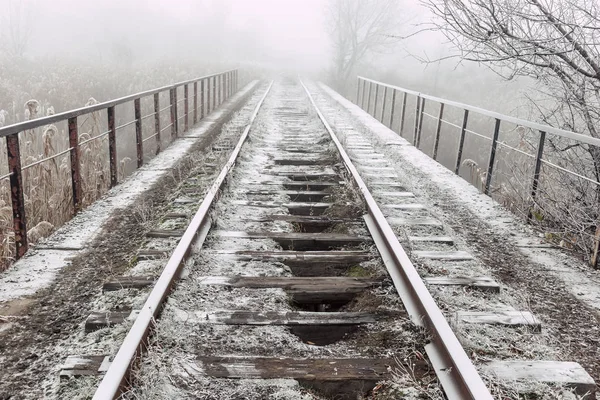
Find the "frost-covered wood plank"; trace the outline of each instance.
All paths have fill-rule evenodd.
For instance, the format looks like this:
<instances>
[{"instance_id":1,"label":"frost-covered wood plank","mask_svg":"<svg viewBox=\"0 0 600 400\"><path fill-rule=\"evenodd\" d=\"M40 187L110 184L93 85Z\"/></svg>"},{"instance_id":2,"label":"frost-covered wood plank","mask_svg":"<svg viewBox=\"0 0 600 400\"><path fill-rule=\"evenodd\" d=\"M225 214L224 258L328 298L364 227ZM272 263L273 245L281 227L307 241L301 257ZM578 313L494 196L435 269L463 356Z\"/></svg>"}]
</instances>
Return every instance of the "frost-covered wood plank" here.
<instances>
[{"instance_id":1,"label":"frost-covered wood plank","mask_svg":"<svg viewBox=\"0 0 600 400\"><path fill-rule=\"evenodd\" d=\"M198 282L205 285L218 285L234 287L255 288L280 288L288 290L307 291L326 291L339 292L360 290L382 284L382 279L363 277L359 278L349 277L282 277L260 276L208 276L206 277L197 278Z\"/></svg>"},{"instance_id":2,"label":"frost-covered wood plank","mask_svg":"<svg viewBox=\"0 0 600 400\"><path fill-rule=\"evenodd\" d=\"M168 238L179 237L183 236L183 235L185 231L183 230L175 229L177 230L160 230L156 229L158 230L152 230L146 233L146 237L151 238Z\"/></svg>"},{"instance_id":3,"label":"frost-covered wood plank","mask_svg":"<svg viewBox=\"0 0 600 400\"><path fill-rule=\"evenodd\" d=\"M344 182L318 181L304 181L306 182L299 181L295 181L274 180L271 179L267 180L244 180L240 183L247 187L251 187L251 185L262 186L272 186L274 185L281 186L287 189L294 190L321 190L341 185L344 185Z\"/></svg>"},{"instance_id":4,"label":"frost-covered wood plank","mask_svg":"<svg viewBox=\"0 0 600 400\"><path fill-rule=\"evenodd\" d=\"M190 217L190 215L185 213L168 213L163 216L164 219L177 219L182 218L186 219Z\"/></svg>"},{"instance_id":5,"label":"frost-covered wood plank","mask_svg":"<svg viewBox=\"0 0 600 400\"><path fill-rule=\"evenodd\" d=\"M335 243L340 243L355 244L373 240L369 237L344 234L316 232L315 233L295 232L268 232L270 231L260 232L230 231L222 231L218 230L212 232L212 235L221 237L255 239L273 239L279 241L321 241Z\"/></svg>"},{"instance_id":6,"label":"frost-covered wood plank","mask_svg":"<svg viewBox=\"0 0 600 400\"><path fill-rule=\"evenodd\" d=\"M68 357L60 368L59 376L62 378L77 376L83 376L98 375L104 373L110 365L109 357L104 355L73 355Z\"/></svg>"},{"instance_id":7,"label":"frost-covered wood plank","mask_svg":"<svg viewBox=\"0 0 600 400\"><path fill-rule=\"evenodd\" d=\"M386 219L390 225L395 226L427 226L442 227L443 225L439 220L432 218L410 218L394 217L390 217Z\"/></svg>"},{"instance_id":8,"label":"frost-covered wood plank","mask_svg":"<svg viewBox=\"0 0 600 400\"><path fill-rule=\"evenodd\" d=\"M347 250L333 251L274 251L268 250L264 251L258 250L205 250L206 254L224 255L228 255L235 259L242 260L250 260L281 261L305 261L311 263L318 262L337 263L358 263L370 260L375 256L372 253L363 251L351 251Z\"/></svg>"},{"instance_id":9,"label":"frost-covered wood plank","mask_svg":"<svg viewBox=\"0 0 600 400\"><path fill-rule=\"evenodd\" d=\"M287 156L283 157L278 157L273 160L276 165L292 166L303 166L322 165L326 165L331 164L331 159L323 157L296 157Z\"/></svg>"},{"instance_id":10,"label":"frost-covered wood plank","mask_svg":"<svg viewBox=\"0 0 600 400\"><path fill-rule=\"evenodd\" d=\"M472 260L473 256L467 252L463 251L413 251L412 254L413 255L420 258L435 260L440 260L463 261Z\"/></svg>"},{"instance_id":11,"label":"frost-covered wood plank","mask_svg":"<svg viewBox=\"0 0 600 400\"><path fill-rule=\"evenodd\" d=\"M385 204L380 206L383 208L391 209L410 210L422 210L426 208L423 204L415 203L407 203L403 204Z\"/></svg>"},{"instance_id":12,"label":"frost-covered wood plank","mask_svg":"<svg viewBox=\"0 0 600 400\"><path fill-rule=\"evenodd\" d=\"M309 326L355 325L374 323L382 319L389 318L390 314L362 312L320 312L298 311L256 311L234 310L223 310L219 311L198 311L194 313L186 313L186 323L229 325L275 325L292 326L296 325Z\"/></svg>"},{"instance_id":13,"label":"frost-covered wood plank","mask_svg":"<svg viewBox=\"0 0 600 400\"><path fill-rule=\"evenodd\" d=\"M336 358L314 359L243 357L213 357L199 356L191 369L187 367L188 372L211 377L241 379L294 379L310 381L337 381L356 380L379 381L389 378L392 372L397 366L397 362L393 359L377 358L373 359L361 358L348 358L344 359ZM422 369L424 365L417 365L417 369Z\"/></svg>"},{"instance_id":14,"label":"frost-covered wood plank","mask_svg":"<svg viewBox=\"0 0 600 400\"><path fill-rule=\"evenodd\" d=\"M86 320L85 325L85 332L89 333L90 332L104 328L113 326L122 323L127 320L134 320L139 312L140 311L135 310L133 311L97 311L90 314Z\"/></svg>"},{"instance_id":15,"label":"frost-covered wood plank","mask_svg":"<svg viewBox=\"0 0 600 400\"><path fill-rule=\"evenodd\" d=\"M409 241L414 242L423 242L442 243L450 245L454 244L454 241L452 237L444 236L409 236Z\"/></svg>"},{"instance_id":16,"label":"frost-covered wood plank","mask_svg":"<svg viewBox=\"0 0 600 400\"><path fill-rule=\"evenodd\" d=\"M124 276L110 279L103 284L103 292L114 291L124 289L139 289L147 287L151 285L155 282L157 278L153 276Z\"/></svg>"},{"instance_id":17,"label":"frost-covered wood plank","mask_svg":"<svg viewBox=\"0 0 600 400\"><path fill-rule=\"evenodd\" d=\"M455 313L456 322L460 322L474 324L486 324L512 326L526 326L537 332L541 332L541 323L530 311L503 311L485 312L463 311L459 311Z\"/></svg>"},{"instance_id":18,"label":"frost-covered wood plank","mask_svg":"<svg viewBox=\"0 0 600 400\"><path fill-rule=\"evenodd\" d=\"M502 381L512 381L523 382L528 381L550 383L575 388L578 395L592 394L596 392L596 384L594 380L580 364L575 362L549 361L494 361L482 365L481 369ZM526 384L523 390L527 391Z\"/></svg>"},{"instance_id":19,"label":"frost-covered wood plank","mask_svg":"<svg viewBox=\"0 0 600 400\"><path fill-rule=\"evenodd\" d=\"M323 233L317 232L313 233L295 232L253 232L231 231L213 231L212 235L219 237L246 239L270 239L275 241L285 249L296 250L325 250L332 247L355 246L364 243L370 242L372 239L368 237L331 233Z\"/></svg>"},{"instance_id":20,"label":"frost-covered wood plank","mask_svg":"<svg viewBox=\"0 0 600 400\"><path fill-rule=\"evenodd\" d=\"M402 191L380 191L373 194L376 197L399 197L403 198L405 197L410 198L415 197L413 193L412 192Z\"/></svg>"},{"instance_id":21,"label":"frost-covered wood plank","mask_svg":"<svg viewBox=\"0 0 600 400\"><path fill-rule=\"evenodd\" d=\"M321 304L325 303L336 304L343 304L351 300L358 294L369 288L382 285L383 280L376 278L329 277L247 277L237 276L233 277L223 276L210 276L197 279L200 284L224 286L240 288L254 288L258 289L267 288L278 288L285 289L295 302L305 304Z\"/></svg>"},{"instance_id":22,"label":"frost-covered wood plank","mask_svg":"<svg viewBox=\"0 0 600 400\"><path fill-rule=\"evenodd\" d=\"M500 293L500 285L491 278L487 277L425 277L424 279L428 284L433 285L458 286L467 286L481 290L496 293Z\"/></svg>"}]
</instances>

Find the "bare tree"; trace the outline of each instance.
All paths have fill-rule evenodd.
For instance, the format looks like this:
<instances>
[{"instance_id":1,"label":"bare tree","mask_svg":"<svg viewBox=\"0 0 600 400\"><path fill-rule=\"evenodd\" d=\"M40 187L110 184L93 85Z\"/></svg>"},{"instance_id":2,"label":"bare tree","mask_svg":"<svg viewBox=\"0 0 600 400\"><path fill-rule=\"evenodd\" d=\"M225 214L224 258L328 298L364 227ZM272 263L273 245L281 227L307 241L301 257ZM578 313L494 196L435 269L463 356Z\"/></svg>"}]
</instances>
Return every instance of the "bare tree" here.
<instances>
[{"instance_id":1,"label":"bare tree","mask_svg":"<svg viewBox=\"0 0 600 400\"><path fill-rule=\"evenodd\" d=\"M498 73L508 79L518 76L526 76L537 80L539 89L546 101L533 103L544 123L561 128L600 137L600 7L598 1L580 0L421 0L437 17L433 28L440 31L460 50L461 59L485 63ZM582 180L565 178L552 184L561 186L554 188L547 187L547 193L553 192L557 195L552 199L546 198L543 212L553 213L554 225L569 225L573 233L586 238L579 245L588 250L595 228L600 235L598 208L600 201L600 186ZM573 169L578 173L600 182L600 147L556 140L550 140L548 156L553 157L559 165ZM573 207L576 203L579 207L576 213Z\"/></svg>"},{"instance_id":2,"label":"bare tree","mask_svg":"<svg viewBox=\"0 0 600 400\"><path fill-rule=\"evenodd\" d=\"M1 19L2 31L0 32L2 36L2 41L8 52L12 56L22 57L25 53L29 45L32 33L32 13L34 6L31 0L8 0L4 5Z\"/></svg>"},{"instance_id":3,"label":"bare tree","mask_svg":"<svg viewBox=\"0 0 600 400\"><path fill-rule=\"evenodd\" d=\"M333 43L333 66L332 77L337 90L345 90L357 71L358 66L371 54L385 51L398 42L399 36L395 34L400 23L399 18L399 7L398 0L330 0L327 10L327 24Z\"/></svg>"}]
</instances>

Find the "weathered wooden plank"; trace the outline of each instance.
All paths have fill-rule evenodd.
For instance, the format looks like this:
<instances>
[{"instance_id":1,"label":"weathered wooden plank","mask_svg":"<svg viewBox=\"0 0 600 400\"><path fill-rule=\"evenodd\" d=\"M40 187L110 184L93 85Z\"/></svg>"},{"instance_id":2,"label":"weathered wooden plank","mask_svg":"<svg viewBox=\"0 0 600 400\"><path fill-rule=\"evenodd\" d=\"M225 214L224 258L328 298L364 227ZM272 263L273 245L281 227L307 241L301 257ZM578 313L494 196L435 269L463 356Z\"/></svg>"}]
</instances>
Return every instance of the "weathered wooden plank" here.
<instances>
[{"instance_id":1,"label":"weathered wooden plank","mask_svg":"<svg viewBox=\"0 0 600 400\"><path fill-rule=\"evenodd\" d=\"M100 329L110 327L122 323L127 320L134 320L139 312L138 310L130 311L100 311L92 312L85 321L85 332L87 333L95 331Z\"/></svg>"},{"instance_id":2,"label":"weathered wooden plank","mask_svg":"<svg viewBox=\"0 0 600 400\"><path fill-rule=\"evenodd\" d=\"M211 250L206 252L211 254L215 254L221 257L228 257L237 260L246 260L275 261L280 262L288 266L296 276L333 276L343 274L348 268L373 258L372 253L361 251L293 251L289 250L277 251L244 251L222 250Z\"/></svg>"},{"instance_id":3,"label":"weathered wooden plank","mask_svg":"<svg viewBox=\"0 0 600 400\"><path fill-rule=\"evenodd\" d=\"M185 213L168 213L162 218L165 219L177 219L181 218L186 219L190 217L191 216Z\"/></svg>"},{"instance_id":4,"label":"weathered wooden plank","mask_svg":"<svg viewBox=\"0 0 600 400\"><path fill-rule=\"evenodd\" d=\"M439 220L432 218L408 218L394 217L390 217L386 219L390 225L395 226L426 226L439 227L443 227L443 224Z\"/></svg>"},{"instance_id":5,"label":"weathered wooden plank","mask_svg":"<svg viewBox=\"0 0 600 400\"><path fill-rule=\"evenodd\" d=\"M380 206L383 208L389 209L410 210L422 210L426 208L423 204L415 203L406 203L402 204L385 204Z\"/></svg>"},{"instance_id":6,"label":"weathered wooden plank","mask_svg":"<svg viewBox=\"0 0 600 400\"><path fill-rule=\"evenodd\" d=\"M277 176L286 177L292 180L297 181L336 181L340 179L339 175L334 172L298 172L290 171L286 172L284 171L280 172L276 171L263 171L262 174Z\"/></svg>"},{"instance_id":7,"label":"weathered wooden plank","mask_svg":"<svg viewBox=\"0 0 600 400\"><path fill-rule=\"evenodd\" d=\"M360 277L362 278L348 277L283 277L261 276L208 276L197 279L200 284L250 288L280 288L288 290L305 291L322 291L343 292L361 290L382 284L382 279L376 278Z\"/></svg>"},{"instance_id":8,"label":"weathered wooden plank","mask_svg":"<svg viewBox=\"0 0 600 400\"><path fill-rule=\"evenodd\" d=\"M241 250L206 250L207 253L222 255L228 255L239 260L254 260L277 261L305 261L311 263L319 262L334 263L338 262L347 263L358 263L372 259L374 256L372 253L363 251L350 251L346 250L342 251L267 251Z\"/></svg>"},{"instance_id":9,"label":"weathered wooden plank","mask_svg":"<svg viewBox=\"0 0 600 400\"><path fill-rule=\"evenodd\" d=\"M325 250L338 247L355 246L372 241L369 237L365 237L350 235L317 232L313 233L297 232L241 232L219 231L212 231L213 236L246 239L270 239L275 241L285 250L297 250L301 251L312 250Z\"/></svg>"},{"instance_id":10,"label":"weathered wooden plank","mask_svg":"<svg viewBox=\"0 0 600 400\"><path fill-rule=\"evenodd\" d=\"M323 157L292 157L280 157L273 160L276 165L310 166L313 165L327 165L331 164L331 159Z\"/></svg>"},{"instance_id":11,"label":"weathered wooden plank","mask_svg":"<svg viewBox=\"0 0 600 400\"><path fill-rule=\"evenodd\" d=\"M541 332L541 323L530 311L502 311L486 312L464 311L459 311L455 313L455 319L459 322L474 324L485 324L511 326L515 327L520 326L526 326L537 332Z\"/></svg>"},{"instance_id":12,"label":"weathered wooden plank","mask_svg":"<svg viewBox=\"0 0 600 400\"><path fill-rule=\"evenodd\" d=\"M59 375L62 378L77 376L87 376L104 374L110 365L109 356L101 355L74 355L72 356L68 356L63 365L61 365Z\"/></svg>"},{"instance_id":13,"label":"weathered wooden plank","mask_svg":"<svg viewBox=\"0 0 600 400\"><path fill-rule=\"evenodd\" d=\"M123 276L110 279L103 284L103 292L114 291L124 289L141 289L150 286L155 282L157 278L153 276Z\"/></svg>"},{"instance_id":14,"label":"weathered wooden plank","mask_svg":"<svg viewBox=\"0 0 600 400\"><path fill-rule=\"evenodd\" d=\"M375 180L368 182L368 187L377 186L391 188L393 188L400 191L406 191L405 187L396 182L382 181Z\"/></svg>"},{"instance_id":15,"label":"weathered wooden plank","mask_svg":"<svg viewBox=\"0 0 600 400\"><path fill-rule=\"evenodd\" d=\"M444 236L409 236L408 239L412 242L424 242L441 243L450 245L454 244L454 241L452 237Z\"/></svg>"},{"instance_id":16,"label":"weathered wooden plank","mask_svg":"<svg viewBox=\"0 0 600 400\"><path fill-rule=\"evenodd\" d=\"M388 378L398 363L393 359L378 358L374 359L357 358L351 359L328 358L324 359L313 358L309 359L275 358L243 357L213 357L199 356L194 369L198 374L220 378L243 379L294 379L310 381L329 381L364 380L380 381Z\"/></svg>"},{"instance_id":17,"label":"weathered wooden plank","mask_svg":"<svg viewBox=\"0 0 600 400\"><path fill-rule=\"evenodd\" d=\"M371 237L344 234L315 232L316 233L294 232L255 232L233 231L223 231L217 230L212 232L212 235L220 237L251 239L272 239L283 245L292 245L313 244L321 242L327 245L334 246L354 245L372 241Z\"/></svg>"},{"instance_id":18,"label":"weathered wooden plank","mask_svg":"<svg viewBox=\"0 0 600 400\"><path fill-rule=\"evenodd\" d=\"M302 304L344 304L350 301L358 294L369 288L382 285L383 280L374 278L357 278L336 276L318 277L256 277L236 276L232 277L222 276L199 277L199 284L226 286L240 288L278 288L285 289L294 302Z\"/></svg>"},{"instance_id":19,"label":"weathered wooden plank","mask_svg":"<svg viewBox=\"0 0 600 400\"><path fill-rule=\"evenodd\" d=\"M529 381L563 385L575 389L577 394L583 395L596 393L596 384L594 380L581 365L575 362L553 361L493 361L482 365L482 369L502 381L513 382L511 381L524 382ZM521 389L526 392L527 390L527 385Z\"/></svg>"},{"instance_id":20,"label":"weathered wooden plank","mask_svg":"<svg viewBox=\"0 0 600 400\"><path fill-rule=\"evenodd\" d=\"M473 256L467 252L463 251L412 251L412 255L421 258L435 260L465 261L472 260Z\"/></svg>"},{"instance_id":21,"label":"weathered wooden plank","mask_svg":"<svg viewBox=\"0 0 600 400\"><path fill-rule=\"evenodd\" d=\"M240 182L246 186L252 185L263 186L281 186L286 189L291 190L324 190L328 188L339 186L346 184L342 181L334 182L317 181L303 182L298 182L282 180L266 180L256 181L244 180Z\"/></svg>"},{"instance_id":22,"label":"weathered wooden plank","mask_svg":"<svg viewBox=\"0 0 600 400\"><path fill-rule=\"evenodd\" d=\"M415 197L413 193L412 192L402 191L380 191L375 193L374 194L375 197L393 197L410 198Z\"/></svg>"},{"instance_id":23,"label":"weathered wooden plank","mask_svg":"<svg viewBox=\"0 0 600 400\"><path fill-rule=\"evenodd\" d=\"M325 212L333 203L319 202L280 202L258 201L233 200L232 204L244 206L271 208L287 208L291 214L300 215L319 215Z\"/></svg>"},{"instance_id":24,"label":"weathered wooden plank","mask_svg":"<svg viewBox=\"0 0 600 400\"><path fill-rule=\"evenodd\" d=\"M160 230L156 229L158 230L153 230L146 233L146 237L151 238L165 238L182 237L185 231L183 230Z\"/></svg>"},{"instance_id":25,"label":"weathered wooden plank","mask_svg":"<svg viewBox=\"0 0 600 400\"><path fill-rule=\"evenodd\" d=\"M226 325L277 325L290 326L294 325L317 326L348 325L356 325L360 324L373 323L385 318L389 318L389 315L364 312L321 312L299 311L263 311L229 310L221 310L217 311L199 311L186 314L186 323Z\"/></svg>"},{"instance_id":26,"label":"weathered wooden plank","mask_svg":"<svg viewBox=\"0 0 600 400\"><path fill-rule=\"evenodd\" d=\"M429 285L452 286L467 286L481 290L496 293L500 293L500 286L494 279L487 277L442 277L425 277L424 279Z\"/></svg>"}]
</instances>

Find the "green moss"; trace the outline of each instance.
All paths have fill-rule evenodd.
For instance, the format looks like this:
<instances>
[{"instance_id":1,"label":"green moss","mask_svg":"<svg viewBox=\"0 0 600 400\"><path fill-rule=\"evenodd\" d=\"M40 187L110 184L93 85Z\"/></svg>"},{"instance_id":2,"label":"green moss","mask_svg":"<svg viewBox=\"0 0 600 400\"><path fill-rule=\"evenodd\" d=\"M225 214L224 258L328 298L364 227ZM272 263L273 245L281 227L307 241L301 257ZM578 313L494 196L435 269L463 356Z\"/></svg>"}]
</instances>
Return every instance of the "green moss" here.
<instances>
[{"instance_id":1,"label":"green moss","mask_svg":"<svg viewBox=\"0 0 600 400\"><path fill-rule=\"evenodd\" d=\"M347 272L347 276L354 277L367 277L371 276L371 273L366 269L358 265L349 268Z\"/></svg>"}]
</instances>

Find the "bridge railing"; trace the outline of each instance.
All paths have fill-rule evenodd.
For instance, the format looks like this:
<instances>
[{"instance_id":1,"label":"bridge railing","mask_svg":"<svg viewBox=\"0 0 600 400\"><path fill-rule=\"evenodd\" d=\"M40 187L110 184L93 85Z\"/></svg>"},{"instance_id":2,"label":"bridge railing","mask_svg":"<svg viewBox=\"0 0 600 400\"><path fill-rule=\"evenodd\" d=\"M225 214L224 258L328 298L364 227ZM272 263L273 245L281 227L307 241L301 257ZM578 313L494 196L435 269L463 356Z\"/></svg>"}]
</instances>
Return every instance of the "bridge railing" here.
<instances>
[{"instance_id":1,"label":"bridge railing","mask_svg":"<svg viewBox=\"0 0 600 400\"><path fill-rule=\"evenodd\" d=\"M454 160L448 160L448 154L453 151L444 146L445 164L459 174L464 158L464 152L469 140L478 142L477 150L481 153L481 143L489 142L489 149L486 168L482 170L480 190L487 195L492 195L496 169L501 162L508 163L508 156L503 160L496 157L502 148L512 152L511 157L520 157L531 162L533 168L526 168L530 181L527 190L528 201L530 205L527 218L531 221L533 207L536 203L544 166L569 175L583 181L596 192L600 192L600 183L593 172L593 168L580 168L575 172L569 162L561 162L544 150L550 141L554 155L558 151L555 140L569 143L563 149L570 149L583 145L592 146L600 152L600 139L550 126L505 115L470 105L433 96L359 76L357 83L356 104L403 137L412 141L413 145L427 153L427 149L422 149L425 120L425 116L431 122L429 131L433 132L431 143L431 157L438 161L440 141L444 138L442 130L448 129L447 134L453 135L456 144ZM594 246L591 261L593 266L598 267L600 242L600 222L597 222L593 236ZM532 134L527 138L537 144L534 148L528 150L513 142L519 142L519 136L513 133L526 129ZM500 139L501 128L506 127L511 134L504 140ZM445 117L451 113L454 117ZM587 162L588 167L593 163Z\"/></svg>"},{"instance_id":2,"label":"bridge railing","mask_svg":"<svg viewBox=\"0 0 600 400\"><path fill-rule=\"evenodd\" d=\"M69 111L27 121L0 128L0 138L6 139L8 172L0 177L0 185L8 181L10 188L10 199L12 211L12 227L14 232L15 258L21 258L28 249L27 220L23 173L30 168L54 161L61 156L69 156L71 183L71 209L73 215L82 209L83 199L81 147L108 137L108 160L110 175L109 187L117 186L119 174L117 138L121 138L119 133L134 134L136 167L141 167L144 162L144 144L155 141L155 155L161 151L161 136L170 136L170 140L177 138L183 132L189 131L190 123L194 124L203 118L238 90L238 70L235 69L169 85ZM66 134L68 144L66 149L24 165L23 140L23 133L30 132L35 135L40 135L36 128L47 127L53 124L66 122L66 129L62 134ZM99 111L106 115L106 130L93 136L87 135L81 138L79 118L91 115L99 115ZM143 99L152 101L147 103L149 112L143 115L141 104ZM117 106L126 108L128 104L131 110L124 109L123 117L117 115ZM164 97L168 94L168 104L160 104L161 93ZM132 114L134 119L116 125L123 118L131 118ZM154 122L149 125L142 122L149 119ZM183 91L183 98L178 99L178 92ZM135 126L134 132L124 128ZM168 121L163 117L168 112ZM2 231L3 241L6 235Z\"/></svg>"}]
</instances>

